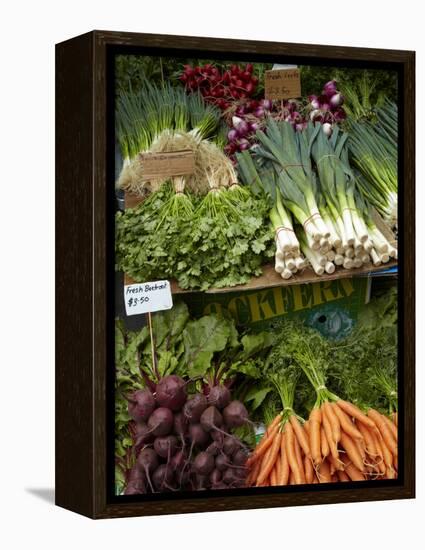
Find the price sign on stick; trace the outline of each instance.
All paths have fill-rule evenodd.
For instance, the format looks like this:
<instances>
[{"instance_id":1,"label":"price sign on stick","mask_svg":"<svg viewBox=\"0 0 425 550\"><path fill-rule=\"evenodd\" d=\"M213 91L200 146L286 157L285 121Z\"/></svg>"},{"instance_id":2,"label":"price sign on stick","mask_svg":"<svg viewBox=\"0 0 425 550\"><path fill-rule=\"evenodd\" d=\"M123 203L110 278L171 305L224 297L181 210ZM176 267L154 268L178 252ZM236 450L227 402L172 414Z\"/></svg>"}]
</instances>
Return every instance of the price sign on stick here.
<instances>
[{"instance_id":1,"label":"price sign on stick","mask_svg":"<svg viewBox=\"0 0 425 550\"><path fill-rule=\"evenodd\" d=\"M124 295L125 307L127 316L136 315L164 310L171 309L173 305L170 283L166 281L145 282L136 284L124 285Z\"/></svg>"}]
</instances>

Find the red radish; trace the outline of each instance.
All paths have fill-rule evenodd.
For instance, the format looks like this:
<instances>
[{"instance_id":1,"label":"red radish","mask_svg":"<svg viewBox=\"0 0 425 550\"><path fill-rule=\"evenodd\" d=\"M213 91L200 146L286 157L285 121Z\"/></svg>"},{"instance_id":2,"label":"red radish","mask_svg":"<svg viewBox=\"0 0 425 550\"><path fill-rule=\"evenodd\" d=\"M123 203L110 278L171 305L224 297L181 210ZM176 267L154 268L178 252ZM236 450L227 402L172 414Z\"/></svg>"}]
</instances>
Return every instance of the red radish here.
<instances>
[{"instance_id":1,"label":"red radish","mask_svg":"<svg viewBox=\"0 0 425 550\"><path fill-rule=\"evenodd\" d=\"M158 404L162 407L166 407L174 411L180 410L186 401L187 396L186 391L186 385L183 379L176 375L170 375L161 379L156 388L156 397Z\"/></svg>"}]
</instances>

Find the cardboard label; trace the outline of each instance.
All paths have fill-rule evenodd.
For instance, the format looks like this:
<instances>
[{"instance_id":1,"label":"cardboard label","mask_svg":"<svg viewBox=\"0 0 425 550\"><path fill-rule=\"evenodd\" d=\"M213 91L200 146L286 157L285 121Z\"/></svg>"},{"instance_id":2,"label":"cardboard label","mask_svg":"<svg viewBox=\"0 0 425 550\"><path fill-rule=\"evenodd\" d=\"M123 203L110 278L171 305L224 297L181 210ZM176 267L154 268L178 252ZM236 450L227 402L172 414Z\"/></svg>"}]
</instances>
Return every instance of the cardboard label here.
<instances>
[{"instance_id":1,"label":"cardboard label","mask_svg":"<svg viewBox=\"0 0 425 550\"><path fill-rule=\"evenodd\" d=\"M143 282L145 283L124 285L124 299L126 312L127 316L159 311L164 310L171 309L173 305L170 283L166 281Z\"/></svg>"},{"instance_id":2,"label":"cardboard label","mask_svg":"<svg viewBox=\"0 0 425 550\"><path fill-rule=\"evenodd\" d=\"M139 159L143 167L143 181L149 181L155 179L166 179L175 176L188 175L193 173L195 168L195 160L193 151L187 150L181 151L158 153L139 153Z\"/></svg>"},{"instance_id":3,"label":"cardboard label","mask_svg":"<svg viewBox=\"0 0 425 550\"><path fill-rule=\"evenodd\" d=\"M281 100L297 98L301 96L301 92L300 69L287 69L269 70L265 72L265 98L272 100Z\"/></svg>"}]
</instances>

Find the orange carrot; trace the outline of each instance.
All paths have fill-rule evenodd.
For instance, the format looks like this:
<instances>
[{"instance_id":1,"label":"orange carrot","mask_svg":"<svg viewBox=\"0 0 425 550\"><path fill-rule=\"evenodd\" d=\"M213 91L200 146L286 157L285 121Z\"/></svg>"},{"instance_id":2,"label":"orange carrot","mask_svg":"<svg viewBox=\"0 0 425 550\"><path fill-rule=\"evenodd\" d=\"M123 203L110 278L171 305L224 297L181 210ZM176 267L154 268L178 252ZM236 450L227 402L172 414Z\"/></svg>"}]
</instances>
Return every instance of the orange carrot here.
<instances>
[{"instance_id":1,"label":"orange carrot","mask_svg":"<svg viewBox=\"0 0 425 550\"><path fill-rule=\"evenodd\" d=\"M375 426L373 420L367 416L355 405L346 401L340 399L336 403L348 416L352 417L368 426L369 428L374 429Z\"/></svg>"},{"instance_id":2,"label":"orange carrot","mask_svg":"<svg viewBox=\"0 0 425 550\"><path fill-rule=\"evenodd\" d=\"M304 430L299 421L295 415L291 415L289 419L294 430L297 440L303 451L306 456L310 457L311 453L308 438Z\"/></svg>"},{"instance_id":3,"label":"orange carrot","mask_svg":"<svg viewBox=\"0 0 425 550\"><path fill-rule=\"evenodd\" d=\"M377 452L373 436L368 427L365 425L359 422L357 426L364 439L365 445L365 449L368 455L369 455L374 458L378 457L377 456Z\"/></svg>"},{"instance_id":4,"label":"orange carrot","mask_svg":"<svg viewBox=\"0 0 425 550\"><path fill-rule=\"evenodd\" d=\"M386 445L391 451L393 454L397 454L398 451L397 446L397 442L393 435L384 418L379 412L373 409L369 409L368 414L375 423Z\"/></svg>"},{"instance_id":5,"label":"orange carrot","mask_svg":"<svg viewBox=\"0 0 425 550\"><path fill-rule=\"evenodd\" d=\"M275 465L272 470L270 476L270 485L273 486L277 486L277 480L276 465Z\"/></svg>"},{"instance_id":6,"label":"orange carrot","mask_svg":"<svg viewBox=\"0 0 425 550\"><path fill-rule=\"evenodd\" d=\"M331 405L340 423L342 431L346 432L350 436L355 439L362 439L362 435L357 429L352 422L349 416L340 408L333 402Z\"/></svg>"},{"instance_id":7,"label":"orange carrot","mask_svg":"<svg viewBox=\"0 0 425 550\"><path fill-rule=\"evenodd\" d=\"M319 483L327 483L331 482L331 476L329 464L327 460L324 460L319 466L317 469L317 473L319 481Z\"/></svg>"},{"instance_id":8,"label":"orange carrot","mask_svg":"<svg viewBox=\"0 0 425 550\"><path fill-rule=\"evenodd\" d=\"M304 466L301 449L294 430L294 436L293 434L294 442L294 451L298 466L300 473L301 473L302 483L306 483L305 477Z\"/></svg>"},{"instance_id":9,"label":"orange carrot","mask_svg":"<svg viewBox=\"0 0 425 550\"><path fill-rule=\"evenodd\" d=\"M286 450L286 437L283 432L281 435L281 444L280 453L281 461L280 476L278 484L284 486L288 484L290 473L289 464L287 455Z\"/></svg>"},{"instance_id":10,"label":"orange carrot","mask_svg":"<svg viewBox=\"0 0 425 550\"><path fill-rule=\"evenodd\" d=\"M387 479L396 479L396 473L393 467L387 467L386 474Z\"/></svg>"},{"instance_id":11,"label":"orange carrot","mask_svg":"<svg viewBox=\"0 0 425 550\"><path fill-rule=\"evenodd\" d=\"M386 470L386 466L384 460L384 455L380 441L380 439L378 436L379 432L377 431L375 432L371 432L374 442L375 447L377 452L377 465L381 474L385 474Z\"/></svg>"},{"instance_id":12,"label":"orange carrot","mask_svg":"<svg viewBox=\"0 0 425 550\"><path fill-rule=\"evenodd\" d=\"M331 476L331 482L338 482L339 480L337 473L333 473Z\"/></svg>"},{"instance_id":13,"label":"orange carrot","mask_svg":"<svg viewBox=\"0 0 425 550\"><path fill-rule=\"evenodd\" d=\"M340 441L341 429L340 423L338 418L335 413L330 403L328 402L323 402L322 409L330 424L333 438L336 444ZM322 416L323 418L323 413Z\"/></svg>"},{"instance_id":14,"label":"orange carrot","mask_svg":"<svg viewBox=\"0 0 425 550\"><path fill-rule=\"evenodd\" d=\"M359 471L363 471L364 467L363 461L360 453L355 444L353 440L344 430L341 434L341 439L340 443L350 460L355 466Z\"/></svg>"},{"instance_id":15,"label":"orange carrot","mask_svg":"<svg viewBox=\"0 0 425 550\"><path fill-rule=\"evenodd\" d=\"M360 470L352 463L351 462L348 457L344 456L343 455L342 459L344 463L344 468L346 473L352 481L363 481L365 478L361 470Z\"/></svg>"},{"instance_id":16,"label":"orange carrot","mask_svg":"<svg viewBox=\"0 0 425 550\"><path fill-rule=\"evenodd\" d=\"M321 442L321 451L322 457L326 458L329 455L330 451L328 442L323 425L323 416L322 418L322 424L320 432Z\"/></svg>"},{"instance_id":17,"label":"orange carrot","mask_svg":"<svg viewBox=\"0 0 425 550\"><path fill-rule=\"evenodd\" d=\"M310 458L306 456L304 458L304 465L305 477L306 483L310 484L313 483L314 475L314 470L311 458Z\"/></svg>"},{"instance_id":18,"label":"orange carrot","mask_svg":"<svg viewBox=\"0 0 425 550\"><path fill-rule=\"evenodd\" d=\"M259 457L264 456L264 454L267 450L272 444L275 436L279 428L277 423L270 431L271 432L265 434L260 442L256 447L251 455L247 460L246 465L248 466L255 462Z\"/></svg>"},{"instance_id":19,"label":"orange carrot","mask_svg":"<svg viewBox=\"0 0 425 550\"><path fill-rule=\"evenodd\" d=\"M337 474L340 482L343 482L350 481L350 479L348 475L347 475L345 471L338 471Z\"/></svg>"},{"instance_id":20,"label":"orange carrot","mask_svg":"<svg viewBox=\"0 0 425 550\"><path fill-rule=\"evenodd\" d=\"M247 477L246 482L246 486L250 486L254 483L258 476L261 466L261 461L259 460L255 462Z\"/></svg>"},{"instance_id":21,"label":"orange carrot","mask_svg":"<svg viewBox=\"0 0 425 550\"><path fill-rule=\"evenodd\" d=\"M275 436L272 444L270 448L270 452L267 458L267 461L263 462L259 475L257 479L257 485L263 483L265 479L269 476L274 466L280 447L281 439L281 435L279 431Z\"/></svg>"},{"instance_id":22,"label":"orange carrot","mask_svg":"<svg viewBox=\"0 0 425 550\"><path fill-rule=\"evenodd\" d=\"M294 473L291 470L289 480L289 485L293 485L296 484L295 479Z\"/></svg>"},{"instance_id":23,"label":"orange carrot","mask_svg":"<svg viewBox=\"0 0 425 550\"><path fill-rule=\"evenodd\" d=\"M294 479L293 484L303 484L303 476L300 470L295 451L295 439L293 429L291 424L287 423L284 430L285 436L285 448L288 459L290 469Z\"/></svg>"},{"instance_id":24,"label":"orange carrot","mask_svg":"<svg viewBox=\"0 0 425 550\"><path fill-rule=\"evenodd\" d=\"M338 460L338 455L337 442L336 442L328 416L325 411L324 415L322 412L322 426L324 429L324 431L332 457Z\"/></svg>"},{"instance_id":25,"label":"orange carrot","mask_svg":"<svg viewBox=\"0 0 425 550\"><path fill-rule=\"evenodd\" d=\"M332 466L335 471L339 471L344 469L344 467L342 461L340 460L339 453L338 454L338 458L335 458L331 455L328 456L328 460L329 462Z\"/></svg>"},{"instance_id":26,"label":"orange carrot","mask_svg":"<svg viewBox=\"0 0 425 550\"><path fill-rule=\"evenodd\" d=\"M396 426L390 418L385 415L381 415L391 432L396 442L398 438L398 431Z\"/></svg>"},{"instance_id":27,"label":"orange carrot","mask_svg":"<svg viewBox=\"0 0 425 550\"><path fill-rule=\"evenodd\" d=\"M321 432L320 430L322 418L321 412L319 408L313 408L310 414L309 419L310 445L311 454L313 459L313 463L316 465L320 464L322 460L321 449Z\"/></svg>"},{"instance_id":28,"label":"orange carrot","mask_svg":"<svg viewBox=\"0 0 425 550\"><path fill-rule=\"evenodd\" d=\"M279 448L278 454L276 458L275 464L276 478L277 484L279 484L279 482L281 474L281 461L280 450ZM282 439L282 433L281 435L281 441Z\"/></svg>"},{"instance_id":29,"label":"orange carrot","mask_svg":"<svg viewBox=\"0 0 425 550\"><path fill-rule=\"evenodd\" d=\"M393 463L393 456L384 439L380 431L378 433L378 439L382 453L384 462L387 467L391 467L392 469Z\"/></svg>"}]
</instances>

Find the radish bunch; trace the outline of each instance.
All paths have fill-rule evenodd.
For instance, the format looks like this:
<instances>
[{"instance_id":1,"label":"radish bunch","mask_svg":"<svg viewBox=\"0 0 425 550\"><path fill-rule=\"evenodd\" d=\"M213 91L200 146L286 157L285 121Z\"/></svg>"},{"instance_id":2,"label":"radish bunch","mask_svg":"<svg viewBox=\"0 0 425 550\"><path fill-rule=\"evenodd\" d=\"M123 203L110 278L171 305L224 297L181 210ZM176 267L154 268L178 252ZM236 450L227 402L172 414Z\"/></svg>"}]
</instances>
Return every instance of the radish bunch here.
<instances>
[{"instance_id":1,"label":"radish bunch","mask_svg":"<svg viewBox=\"0 0 425 550\"><path fill-rule=\"evenodd\" d=\"M337 84L335 80L331 80L324 85L321 95L311 95L308 97L309 101L309 106L310 112L309 117L312 122L320 122L323 126L324 133L329 136L332 134L332 126L336 123L341 122L346 119L346 114L342 106L344 101L344 98L337 88Z\"/></svg>"},{"instance_id":2,"label":"radish bunch","mask_svg":"<svg viewBox=\"0 0 425 550\"><path fill-rule=\"evenodd\" d=\"M208 395L197 393L188 397L186 391L187 384L183 379L175 375L169 375L160 380L154 393L147 389L135 391L130 397L128 409L133 422L133 434L135 457L135 464L127 473L125 494L129 495L156 492L187 490L220 489L242 487L245 483L246 475L245 464L247 453L244 444L231 431L249 422L247 410L242 403L231 399L230 391L224 386L219 385L209 388Z\"/></svg>"},{"instance_id":3,"label":"radish bunch","mask_svg":"<svg viewBox=\"0 0 425 550\"><path fill-rule=\"evenodd\" d=\"M184 70L180 77L186 88L190 92L199 90L205 100L216 105L222 110L226 110L235 101L251 97L256 91L258 83L258 78L253 75L253 65L249 63L244 66L232 65L227 71L221 71L216 67L211 64L206 64L202 66L198 66L184 65Z\"/></svg>"}]
</instances>

